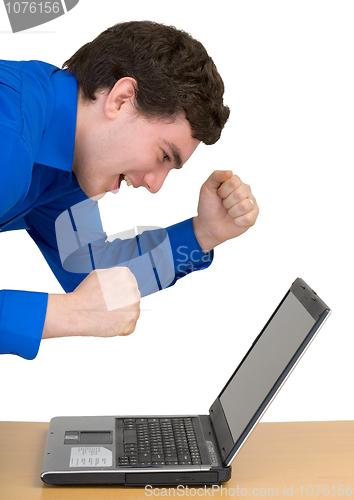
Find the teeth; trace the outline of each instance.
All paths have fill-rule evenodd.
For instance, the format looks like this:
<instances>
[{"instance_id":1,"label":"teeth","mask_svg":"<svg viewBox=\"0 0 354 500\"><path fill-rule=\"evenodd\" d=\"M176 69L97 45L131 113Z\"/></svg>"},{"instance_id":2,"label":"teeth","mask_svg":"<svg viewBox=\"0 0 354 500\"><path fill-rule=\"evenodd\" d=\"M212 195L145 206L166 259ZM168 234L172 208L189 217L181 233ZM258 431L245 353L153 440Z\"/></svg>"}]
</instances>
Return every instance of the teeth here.
<instances>
[{"instance_id":1,"label":"teeth","mask_svg":"<svg viewBox=\"0 0 354 500\"><path fill-rule=\"evenodd\" d=\"M131 187L132 183L131 180L127 177L129 176L124 175L124 179L129 187L130 185Z\"/></svg>"}]
</instances>

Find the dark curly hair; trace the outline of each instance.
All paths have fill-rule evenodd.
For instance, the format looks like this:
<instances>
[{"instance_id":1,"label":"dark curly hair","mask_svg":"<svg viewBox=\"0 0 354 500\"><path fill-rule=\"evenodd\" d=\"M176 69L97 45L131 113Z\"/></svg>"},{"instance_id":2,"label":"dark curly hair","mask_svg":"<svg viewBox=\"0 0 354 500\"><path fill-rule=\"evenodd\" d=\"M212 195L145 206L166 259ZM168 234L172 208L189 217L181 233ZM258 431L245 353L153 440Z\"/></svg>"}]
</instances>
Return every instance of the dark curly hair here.
<instances>
[{"instance_id":1,"label":"dark curly hair","mask_svg":"<svg viewBox=\"0 0 354 500\"><path fill-rule=\"evenodd\" d=\"M63 68L67 67L69 72L75 74L84 99L88 101L94 101L96 91L104 89L111 90L121 77L133 77L137 83L135 91L136 108L143 115L150 118L168 118L173 120L183 111L190 124L193 137L207 144L214 144L219 138L230 112L229 108L223 104L224 85L212 59L207 53L203 45L185 32L172 27L149 21L136 21L117 24L106 30L91 42L84 45L68 60L63 64Z\"/></svg>"}]
</instances>

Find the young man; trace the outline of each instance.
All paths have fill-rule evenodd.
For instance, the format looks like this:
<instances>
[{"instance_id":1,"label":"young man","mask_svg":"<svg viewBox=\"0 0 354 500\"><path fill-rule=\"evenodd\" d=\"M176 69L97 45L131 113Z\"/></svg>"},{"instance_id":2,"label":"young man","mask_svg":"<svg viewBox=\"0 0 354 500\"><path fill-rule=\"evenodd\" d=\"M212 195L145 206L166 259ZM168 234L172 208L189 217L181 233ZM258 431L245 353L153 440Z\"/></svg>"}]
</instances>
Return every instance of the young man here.
<instances>
[{"instance_id":1,"label":"young man","mask_svg":"<svg viewBox=\"0 0 354 500\"><path fill-rule=\"evenodd\" d=\"M202 45L187 34L172 27L145 21L119 24L105 31L92 42L85 45L64 64L65 71L37 61L0 63L0 149L2 153L0 173L0 231L24 228L36 243L66 292L62 295L6 290L0 291L0 352L16 354L28 359L36 357L41 338L75 335L124 336L134 330L139 314L139 297L171 285L191 271L208 267L212 260L214 247L243 233L254 224L258 215L258 207L250 188L230 171L215 171L201 187L197 216L161 231L145 231L140 237L109 242L100 224L97 199L109 191L117 192L123 179L135 187L144 187L153 193L158 192L170 170L181 168L201 142L212 144L218 140L229 115L229 110L223 103L224 86L213 62ZM176 251L181 244L191 259L181 268L176 265Z\"/></svg>"}]
</instances>

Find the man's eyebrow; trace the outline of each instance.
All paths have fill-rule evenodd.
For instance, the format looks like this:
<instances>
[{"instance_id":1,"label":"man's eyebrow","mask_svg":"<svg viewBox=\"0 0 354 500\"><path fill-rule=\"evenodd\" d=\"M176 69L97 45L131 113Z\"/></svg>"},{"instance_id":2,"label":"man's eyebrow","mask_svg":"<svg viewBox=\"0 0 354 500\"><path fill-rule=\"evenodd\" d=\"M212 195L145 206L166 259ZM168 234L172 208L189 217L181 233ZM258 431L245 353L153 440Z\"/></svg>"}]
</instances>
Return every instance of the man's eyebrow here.
<instances>
[{"instance_id":1,"label":"man's eyebrow","mask_svg":"<svg viewBox=\"0 0 354 500\"><path fill-rule=\"evenodd\" d=\"M172 153L174 162L175 162L175 169L181 169L183 165L183 162L182 162L180 149L174 144L167 141L164 141L167 146L168 146Z\"/></svg>"}]
</instances>

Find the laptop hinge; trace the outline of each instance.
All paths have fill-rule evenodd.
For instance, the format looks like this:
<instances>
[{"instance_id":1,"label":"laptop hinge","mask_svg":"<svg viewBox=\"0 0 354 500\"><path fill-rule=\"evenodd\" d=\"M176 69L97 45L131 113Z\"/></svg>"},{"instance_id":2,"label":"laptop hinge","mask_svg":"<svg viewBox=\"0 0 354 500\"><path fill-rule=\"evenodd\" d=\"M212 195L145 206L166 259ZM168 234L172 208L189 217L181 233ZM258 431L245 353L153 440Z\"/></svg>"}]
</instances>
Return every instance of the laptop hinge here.
<instances>
[{"instance_id":1,"label":"laptop hinge","mask_svg":"<svg viewBox=\"0 0 354 500\"><path fill-rule=\"evenodd\" d=\"M224 465L226 458L229 454L234 444L232 436L223 411L219 398L217 398L214 402L209 411L209 415L212 426L216 439L216 444L217 444L220 456Z\"/></svg>"}]
</instances>

